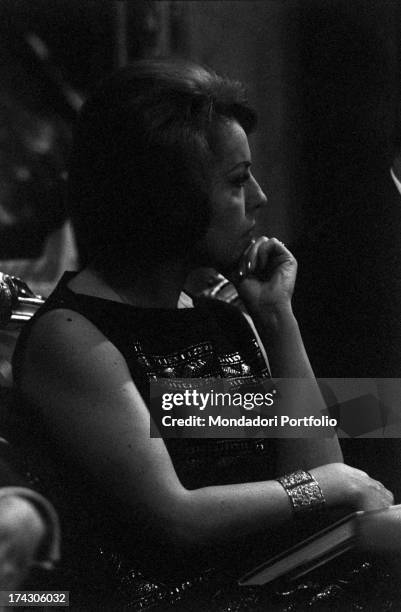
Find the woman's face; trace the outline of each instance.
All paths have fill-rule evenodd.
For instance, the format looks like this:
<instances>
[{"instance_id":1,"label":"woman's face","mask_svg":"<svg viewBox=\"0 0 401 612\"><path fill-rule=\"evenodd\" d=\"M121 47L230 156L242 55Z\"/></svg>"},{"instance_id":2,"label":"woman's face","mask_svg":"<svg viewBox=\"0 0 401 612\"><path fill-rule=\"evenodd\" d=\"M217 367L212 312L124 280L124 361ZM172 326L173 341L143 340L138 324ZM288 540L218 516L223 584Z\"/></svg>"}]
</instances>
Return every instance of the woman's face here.
<instances>
[{"instance_id":1,"label":"woman's face","mask_svg":"<svg viewBox=\"0 0 401 612\"><path fill-rule=\"evenodd\" d=\"M249 246L254 234L254 228L256 221L256 215L260 208L266 204L267 199L251 172L251 156L247 137L242 127L235 120L219 124L216 152L216 159L211 179L211 220L207 232L198 245L203 265L207 265L215 268L224 274L235 270L244 251Z\"/></svg>"}]
</instances>

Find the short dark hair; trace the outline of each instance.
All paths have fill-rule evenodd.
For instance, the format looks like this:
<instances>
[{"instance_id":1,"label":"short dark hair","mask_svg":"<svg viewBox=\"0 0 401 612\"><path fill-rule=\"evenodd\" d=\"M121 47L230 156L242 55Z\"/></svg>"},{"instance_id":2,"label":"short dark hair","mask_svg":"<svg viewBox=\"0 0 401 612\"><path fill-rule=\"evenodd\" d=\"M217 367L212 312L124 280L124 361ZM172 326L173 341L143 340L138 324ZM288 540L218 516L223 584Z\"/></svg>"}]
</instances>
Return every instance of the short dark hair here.
<instances>
[{"instance_id":1,"label":"short dark hair","mask_svg":"<svg viewBox=\"0 0 401 612\"><path fill-rule=\"evenodd\" d=\"M116 266L133 265L138 261L154 262L185 255L193 244L207 229L210 213L207 192L207 170L212 158L217 123L223 119L235 119L248 134L256 126L256 115L247 102L245 91L240 83L218 75L211 70L186 61L142 60L124 68L102 82L82 107L76 131L69 172L69 208L83 265L95 260L99 272L112 273Z\"/></svg>"}]
</instances>

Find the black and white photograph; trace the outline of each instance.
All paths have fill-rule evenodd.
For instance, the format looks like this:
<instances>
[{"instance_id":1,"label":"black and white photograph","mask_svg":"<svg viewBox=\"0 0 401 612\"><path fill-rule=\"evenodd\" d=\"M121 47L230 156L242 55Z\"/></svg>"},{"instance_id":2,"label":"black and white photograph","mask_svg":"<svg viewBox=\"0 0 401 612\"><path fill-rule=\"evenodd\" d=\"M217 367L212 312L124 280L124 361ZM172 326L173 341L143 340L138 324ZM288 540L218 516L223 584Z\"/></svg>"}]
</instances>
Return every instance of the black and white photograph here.
<instances>
[{"instance_id":1,"label":"black and white photograph","mask_svg":"<svg viewBox=\"0 0 401 612\"><path fill-rule=\"evenodd\" d=\"M401 2L393 0L0 0L0 610L69 608L74 612L387 612L401 609Z\"/></svg>"}]
</instances>

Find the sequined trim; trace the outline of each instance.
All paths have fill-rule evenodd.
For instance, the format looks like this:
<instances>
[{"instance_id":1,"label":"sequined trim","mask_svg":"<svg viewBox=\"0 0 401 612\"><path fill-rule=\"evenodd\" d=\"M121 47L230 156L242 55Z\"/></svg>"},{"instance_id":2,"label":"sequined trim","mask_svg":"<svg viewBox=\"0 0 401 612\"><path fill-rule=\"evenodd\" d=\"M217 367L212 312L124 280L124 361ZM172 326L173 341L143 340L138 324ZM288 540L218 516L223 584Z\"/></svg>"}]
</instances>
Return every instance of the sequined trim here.
<instances>
[{"instance_id":1,"label":"sequined trim","mask_svg":"<svg viewBox=\"0 0 401 612\"><path fill-rule=\"evenodd\" d=\"M222 378L241 378L248 377L250 382L258 380L252 373L251 367L238 352L216 355L211 343L207 342L189 346L179 351L161 355L145 353L141 343L137 342L132 345L134 357L146 373L148 380L154 380L158 378L167 378L171 379L182 378L207 378L211 377ZM255 349L255 358L259 357Z\"/></svg>"}]
</instances>

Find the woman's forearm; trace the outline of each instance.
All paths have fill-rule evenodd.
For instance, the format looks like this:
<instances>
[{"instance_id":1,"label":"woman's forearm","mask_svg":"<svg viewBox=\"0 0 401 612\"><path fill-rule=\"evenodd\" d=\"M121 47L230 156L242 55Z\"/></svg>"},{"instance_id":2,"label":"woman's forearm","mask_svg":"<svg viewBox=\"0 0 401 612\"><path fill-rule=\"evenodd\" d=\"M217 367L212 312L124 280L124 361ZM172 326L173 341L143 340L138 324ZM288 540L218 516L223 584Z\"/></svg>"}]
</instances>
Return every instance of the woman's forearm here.
<instances>
[{"instance_id":1,"label":"woman's forearm","mask_svg":"<svg viewBox=\"0 0 401 612\"><path fill-rule=\"evenodd\" d=\"M249 309L253 320L263 343L268 353L272 376L276 378L303 378L314 379L314 374L305 350L297 321L292 311L291 304L288 304L279 308L258 310L253 312Z\"/></svg>"},{"instance_id":2,"label":"woman's forearm","mask_svg":"<svg viewBox=\"0 0 401 612\"><path fill-rule=\"evenodd\" d=\"M289 303L279 308L250 312L259 334L268 354L272 377L282 379L281 384L283 399L278 405L289 417L299 418L306 417L320 417L325 414L327 409L305 350L298 324ZM291 470L301 467L309 468L325 463L342 461L342 454L334 431L329 428L324 429L299 428L299 437L284 437L277 440L278 452L278 469ZM297 430L292 428L284 432L295 436Z\"/></svg>"},{"instance_id":3,"label":"woman's forearm","mask_svg":"<svg viewBox=\"0 0 401 612\"><path fill-rule=\"evenodd\" d=\"M190 491L180 488L170 495L170 503L158 505L157 524L166 530L160 536L168 539L171 546L188 551L218 549L219 545L236 547L253 536L261 537L288 533L294 525L294 510L287 488L275 480L204 487ZM322 500L328 513L341 511L346 513L352 510L379 507L383 507L383 500L375 482L365 474L341 463L333 463L310 469L310 474L319 485L322 495ZM313 515L306 512L306 526ZM302 528L302 518L297 522L298 528ZM305 492L306 502L310 493Z\"/></svg>"},{"instance_id":4,"label":"woman's forearm","mask_svg":"<svg viewBox=\"0 0 401 612\"><path fill-rule=\"evenodd\" d=\"M265 482L245 483L232 485L212 486L185 492L177 507L180 511L175 514L173 535L175 544L179 543L185 548L190 549L203 548L212 542L214 547L219 544L223 545L239 543L244 537L266 532L291 523L292 513L290 501L282 486L276 481Z\"/></svg>"}]
</instances>

